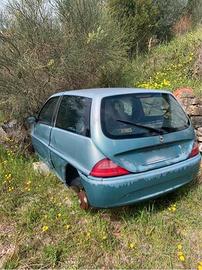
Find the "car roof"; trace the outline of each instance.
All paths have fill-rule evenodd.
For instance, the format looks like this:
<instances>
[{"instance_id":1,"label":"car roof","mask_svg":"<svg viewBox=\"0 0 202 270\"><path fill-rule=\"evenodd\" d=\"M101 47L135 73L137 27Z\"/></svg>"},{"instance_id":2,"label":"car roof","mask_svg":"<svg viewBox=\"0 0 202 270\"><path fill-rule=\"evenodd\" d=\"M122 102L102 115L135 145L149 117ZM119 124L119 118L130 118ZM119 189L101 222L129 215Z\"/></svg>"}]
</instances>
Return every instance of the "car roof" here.
<instances>
[{"instance_id":1,"label":"car roof","mask_svg":"<svg viewBox=\"0 0 202 270\"><path fill-rule=\"evenodd\" d=\"M170 94L170 92L165 90L155 90L151 89L135 88L94 88L90 89L72 90L68 91L60 92L53 95L51 97L66 95L70 95L86 97L94 99L94 98L101 97L105 97L109 96L126 94L139 93L157 93L157 92L161 93L165 93Z\"/></svg>"}]
</instances>

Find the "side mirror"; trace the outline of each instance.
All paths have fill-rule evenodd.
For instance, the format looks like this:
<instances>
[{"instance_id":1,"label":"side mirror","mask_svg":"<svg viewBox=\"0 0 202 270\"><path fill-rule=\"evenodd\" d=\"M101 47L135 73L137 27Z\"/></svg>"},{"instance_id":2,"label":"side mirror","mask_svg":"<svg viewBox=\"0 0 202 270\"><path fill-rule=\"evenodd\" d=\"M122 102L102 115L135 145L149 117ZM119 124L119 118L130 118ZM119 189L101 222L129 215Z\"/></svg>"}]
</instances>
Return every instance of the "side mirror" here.
<instances>
[{"instance_id":1,"label":"side mirror","mask_svg":"<svg viewBox=\"0 0 202 270\"><path fill-rule=\"evenodd\" d=\"M37 118L35 116L31 116L27 118L26 121L28 125L32 125L36 123L37 122Z\"/></svg>"}]
</instances>

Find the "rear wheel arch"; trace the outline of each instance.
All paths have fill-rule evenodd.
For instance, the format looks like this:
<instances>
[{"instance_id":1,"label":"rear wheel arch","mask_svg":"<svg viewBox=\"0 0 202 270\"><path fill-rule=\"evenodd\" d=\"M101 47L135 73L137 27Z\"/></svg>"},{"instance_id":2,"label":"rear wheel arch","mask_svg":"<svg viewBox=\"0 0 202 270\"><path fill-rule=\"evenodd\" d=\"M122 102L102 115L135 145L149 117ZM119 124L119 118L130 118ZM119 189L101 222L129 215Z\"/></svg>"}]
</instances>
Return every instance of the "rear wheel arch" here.
<instances>
[{"instance_id":1,"label":"rear wheel arch","mask_svg":"<svg viewBox=\"0 0 202 270\"><path fill-rule=\"evenodd\" d=\"M65 183L69 186L70 186L74 185L79 184L81 185L80 176L77 169L73 166L71 164L67 164L65 168Z\"/></svg>"}]
</instances>

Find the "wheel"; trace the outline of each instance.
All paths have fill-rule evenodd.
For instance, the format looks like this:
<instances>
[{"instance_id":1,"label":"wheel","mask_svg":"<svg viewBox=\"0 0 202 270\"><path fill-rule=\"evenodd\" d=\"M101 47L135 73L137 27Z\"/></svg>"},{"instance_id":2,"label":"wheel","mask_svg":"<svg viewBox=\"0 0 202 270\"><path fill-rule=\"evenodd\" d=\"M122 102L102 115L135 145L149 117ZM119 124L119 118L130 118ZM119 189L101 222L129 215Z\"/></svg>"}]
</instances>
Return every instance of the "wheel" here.
<instances>
[{"instance_id":1,"label":"wheel","mask_svg":"<svg viewBox=\"0 0 202 270\"><path fill-rule=\"evenodd\" d=\"M73 179L70 185L70 188L77 194L79 202L80 207L85 210L89 209L90 206L88 200L86 193L84 190L80 180L80 177L75 177L77 178Z\"/></svg>"},{"instance_id":2,"label":"wheel","mask_svg":"<svg viewBox=\"0 0 202 270\"><path fill-rule=\"evenodd\" d=\"M82 189L82 186L80 181L80 177L77 177L71 181L70 188L75 192L78 194Z\"/></svg>"},{"instance_id":3,"label":"wheel","mask_svg":"<svg viewBox=\"0 0 202 270\"><path fill-rule=\"evenodd\" d=\"M89 204L86 194L87 193L83 190L81 190L78 194L79 202L81 209L88 210L89 208Z\"/></svg>"}]
</instances>

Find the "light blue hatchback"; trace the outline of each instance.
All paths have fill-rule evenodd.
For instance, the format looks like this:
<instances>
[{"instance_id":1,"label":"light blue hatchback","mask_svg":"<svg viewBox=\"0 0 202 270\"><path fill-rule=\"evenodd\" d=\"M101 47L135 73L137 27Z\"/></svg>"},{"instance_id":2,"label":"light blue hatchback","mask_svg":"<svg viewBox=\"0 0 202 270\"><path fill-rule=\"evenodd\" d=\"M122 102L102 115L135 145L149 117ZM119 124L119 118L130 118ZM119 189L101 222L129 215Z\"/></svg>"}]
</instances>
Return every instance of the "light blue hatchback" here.
<instances>
[{"instance_id":1,"label":"light blue hatchback","mask_svg":"<svg viewBox=\"0 0 202 270\"><path fill-rule=\"evenodd\" d=\"M170 92L140 89L124 88L108 88L104 89L93 89L62 92L51 96L42 108L37 118L30 117L29 121L32 125L31 135L34 148L42 160L46 162L59 178L78 193L81 207L87 209L89 205L93 207L104 208L113 207L131 204L170 192L192 181L198 174L200 163L200 156L194 130L185 112Z\"/></svg>"}]
</instances>

